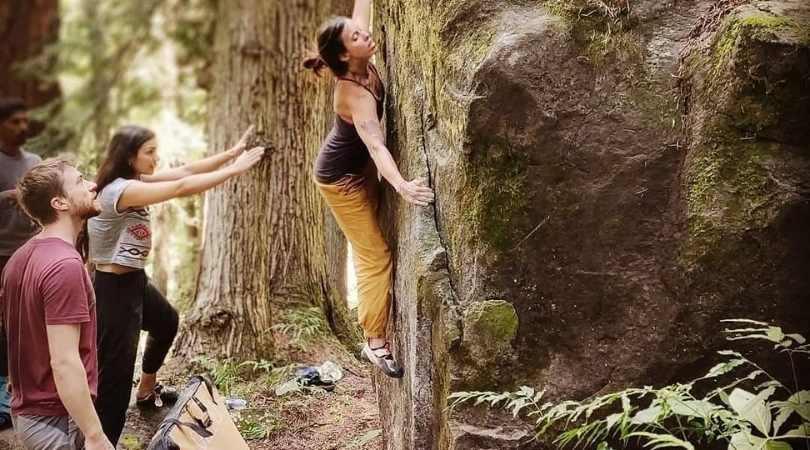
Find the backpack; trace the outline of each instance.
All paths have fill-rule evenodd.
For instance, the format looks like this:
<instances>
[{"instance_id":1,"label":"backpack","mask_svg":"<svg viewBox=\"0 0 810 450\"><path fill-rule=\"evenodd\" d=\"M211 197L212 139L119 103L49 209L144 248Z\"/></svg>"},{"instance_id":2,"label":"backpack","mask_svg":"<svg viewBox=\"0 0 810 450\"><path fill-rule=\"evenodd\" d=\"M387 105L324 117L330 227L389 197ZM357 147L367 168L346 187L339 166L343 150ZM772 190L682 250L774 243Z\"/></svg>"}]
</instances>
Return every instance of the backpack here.
<instances>
[{"instance_id":1,"label":"backpack","mask_svg":"<svg viewBox=\"0 0 810 450\"><path fill-rule=\"evenodd\" d=\"M157 432L151 441L148 450L195 450L200 449L223 450L250 450L231 418L224 400L208 378L201 376L192 376L186 385L175 404L160 425Z\"/></svg>"}]
</instances>

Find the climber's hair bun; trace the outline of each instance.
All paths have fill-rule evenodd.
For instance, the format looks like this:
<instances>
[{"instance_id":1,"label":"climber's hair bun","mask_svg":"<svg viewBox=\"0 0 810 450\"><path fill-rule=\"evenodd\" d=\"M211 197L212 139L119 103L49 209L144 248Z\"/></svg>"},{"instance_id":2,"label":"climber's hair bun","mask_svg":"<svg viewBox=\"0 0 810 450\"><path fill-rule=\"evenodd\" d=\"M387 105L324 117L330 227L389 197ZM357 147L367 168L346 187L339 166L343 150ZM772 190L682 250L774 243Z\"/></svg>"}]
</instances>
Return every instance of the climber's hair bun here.
<instances>
[{"instance_id":1,"label":"climber's hair bun","mask_svg":"<svg viewBox=\"0 0 810 450\"><path fill-rule=\"evenodd\" d=\"M349 18L341 16L336 16L327 20L319 29L317 36L317 51L313 51L303 62L304 67L313 71L316 75L320 76L321 71L327 67L337 76L344 76L348 71L348 62L341 60L341 56L347 51L342 39L342 35Z\"/></svg>"}]
</instances>

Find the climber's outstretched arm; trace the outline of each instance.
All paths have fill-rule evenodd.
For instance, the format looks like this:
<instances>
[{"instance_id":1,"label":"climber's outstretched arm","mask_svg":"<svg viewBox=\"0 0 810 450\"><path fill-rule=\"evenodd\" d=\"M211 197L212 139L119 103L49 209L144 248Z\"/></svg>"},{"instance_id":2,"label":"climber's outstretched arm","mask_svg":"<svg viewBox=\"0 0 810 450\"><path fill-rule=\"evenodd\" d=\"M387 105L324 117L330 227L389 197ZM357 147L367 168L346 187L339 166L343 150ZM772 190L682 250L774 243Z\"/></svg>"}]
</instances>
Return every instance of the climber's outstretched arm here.
<instances>
[{"instance_id":1,"label":"climber's outstretched arm","mask_svg":"<svg viewBox=\"0 0 810 450\"><path fill-rule=\"evenodd\" d=\"M410 181L405 180L401 174L394 160L386 146L381 124L377 116L376 101L369 92L359 86L353 85L344 87L352 90L348 96L348 105L352 113L352 119L360 137L365 144L379 172L396 190L406 201L421 206L425 206L432 202L435 195L424 179L417 179Z\"/></svg>"},{"instance_id":2,"label":"climber's outstretched arm","mask_svg":"<svg viewBox=\"0 0 810 450\"><path fill-rule=\"evenodd\" d=\"M370 23L372 0L355 0L354 4L354 8L352 18L360 27L362 29L366 31L370 31Z\"/></svg>"}]
</instances>

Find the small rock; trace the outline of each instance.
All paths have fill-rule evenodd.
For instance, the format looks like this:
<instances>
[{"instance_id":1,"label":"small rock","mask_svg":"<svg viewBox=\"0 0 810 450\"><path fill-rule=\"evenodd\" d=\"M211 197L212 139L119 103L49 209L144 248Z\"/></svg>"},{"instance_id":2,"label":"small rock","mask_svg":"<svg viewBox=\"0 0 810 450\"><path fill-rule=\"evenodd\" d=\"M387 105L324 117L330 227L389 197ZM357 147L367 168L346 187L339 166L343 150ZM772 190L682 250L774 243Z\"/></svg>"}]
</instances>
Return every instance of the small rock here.
<instances>
[{"instance_id":1,"label":"small rock","mask_svg":"<svg viewBox=\"0 0 810 450\"><path fill-rule=\"evenodd\" d=\"M500 427L490 428L484 428L464 423L453 426L454 448L462 448L468 450L496 450L518 449L526 442L531 439L531 433L525 429Z\"/></svg>"}]
</instances>

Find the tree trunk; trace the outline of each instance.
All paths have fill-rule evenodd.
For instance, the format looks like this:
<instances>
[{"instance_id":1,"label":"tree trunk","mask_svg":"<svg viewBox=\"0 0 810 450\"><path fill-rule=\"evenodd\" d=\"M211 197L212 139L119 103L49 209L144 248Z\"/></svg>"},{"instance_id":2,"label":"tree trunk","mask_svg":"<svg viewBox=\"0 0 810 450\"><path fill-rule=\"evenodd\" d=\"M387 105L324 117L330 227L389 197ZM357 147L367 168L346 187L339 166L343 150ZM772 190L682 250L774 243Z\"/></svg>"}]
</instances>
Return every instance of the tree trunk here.
<instances>
[{"instance_id":1,"label":"tree trunk","mask_svg":"<svg viewBox=\"0 0 810 450\"><path fill-rule=\"evenodd\" d=\"M293 3L246 0L238 3L219 1L215 36L213 73L215 78L209 112L210 143L215 152L234 144L248 124L255 124L257 132L256 144L272 145L272 150L261 164L248 173L207 193L205 201L202 264L195 303L176 345L176 353L189 357L200 354L253 359L270 357L273 349L271 328L274 304L298 301L321 306L339 336L352 334L342 288L344 282L345 246L341 236L329 228L333 225L311 179L311 168L331 115L328 84L303 72L301 62L320 22L329 14L340 10L330 0L307 0Z\"/></svg>"},{"instance_id":2,"label":"tree trunk","mask_svg":"<svg viewBox=\"0 0 810 450\"><path fill-rule=\"evenodd\" d=\"M2 0L0 4L0 97L17 97L22 99L29 108L43 107L61 96L60 86L53 75L57 60L55 52L50 51L46 48L59 40L59 0ZM27 142L26 149L46 156L50 150L35 142L50 140L53 128L46 130L47 123L54 114L52 109L44 120L34 119L29 128L30 136L40 135L45 130L45 138Z\"/></svg>"},{"instance_id":3,"label":"tree trunk","mask_svg":"<svg viewBox=\"0 0 810 450\"><path fill-rule=\"evenodd\" d=\"M154 241L152 256L152 272L151 281L163 294L168 296L169 272L170 268L169 253L169 247L171 240L170 234L176 226L172 217L174 204L166 204L158 205L153 208L154 214L152 225Z\"/></svg>"},{"instance_id":4,"label":"tree trunk","mask_svg":"<svg viewBox=\"0 0 810 450\"><path fill-rule=\"evenodd\" d=\"M45 47L57 41L59 27L58 0L6 0L0 3L0 96L19 96L31 107L41 106L60 95L59 85L49 71L53 66L55 60L44 55ZM22 70L21 64L29 62L34 58L38 58L37 63L30 68L34 73L29 70Z\"/></svg>"},{"instance_id":5,"label":"tree trunk","mask_svg":"<svg viewBox=\"0 0 810 450\"><path fill-rule=\"evenodd\" d=\"M111 80L110 70L92 70L88 86L88 95L93 99L91 119L88 124L92 137L89 147L95 149L93 163L95 167L100 166L104 156L106 142L110 136L111 122L111 97L110 92L115 84ZM104 23L105 19L100 13L99 6L95 0L84 0L81 5L81 10L86 22L88 36L97 51L89 52L90 66L96 68L108 68L110 64L119 64L123 61L110 61L106 55L109 51L110 44L106 36Z\"/></svg>"}]
</instances>

